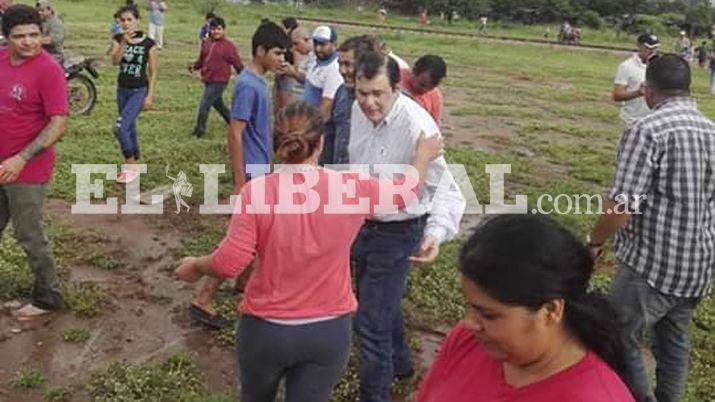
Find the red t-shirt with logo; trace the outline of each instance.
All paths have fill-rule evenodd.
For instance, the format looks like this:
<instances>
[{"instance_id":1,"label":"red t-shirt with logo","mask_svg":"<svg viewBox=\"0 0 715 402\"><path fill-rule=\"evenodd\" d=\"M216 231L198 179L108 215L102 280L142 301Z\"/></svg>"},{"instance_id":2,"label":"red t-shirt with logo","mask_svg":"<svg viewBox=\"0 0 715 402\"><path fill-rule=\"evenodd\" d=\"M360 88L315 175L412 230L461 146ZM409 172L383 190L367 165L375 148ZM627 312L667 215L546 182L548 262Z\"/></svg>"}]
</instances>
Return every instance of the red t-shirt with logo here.
<instances>
[{"instance_id":1,"label":"red t-shirt with logo","mask_svg":"<svg viewBox=\"0 0 715 402\"><path fill-rule=\"evenodd\" d=\"M9 48L3 46L0 50L0 161L15 155L25 149L47 125L52 116L61 115L68 115L68 99L67 86L63 70L52 56L43 50L36 56L18 65L11 65ZM40 184L49 182L54 167L55 155L54 147L50 147L28 161L15 183L32 184Z\"/></svg>"},{"instance_id":2,"label":"red t-shirt with logo","mask_svg":"<svg viewBox=\"0 0 715 402\"><path fill-rule=\"evenodd\" d=\"M556 401L573 402L633 402L634 400L628 389L617 375L607 364L591 351L579 362L545 379L522 387L516 388L506 383L503 377L502 364L491 358L475 336L460 322L453 330L441 347L438 356L420 386L416 402L552 402Z\"/></svg>"}]
</instances>

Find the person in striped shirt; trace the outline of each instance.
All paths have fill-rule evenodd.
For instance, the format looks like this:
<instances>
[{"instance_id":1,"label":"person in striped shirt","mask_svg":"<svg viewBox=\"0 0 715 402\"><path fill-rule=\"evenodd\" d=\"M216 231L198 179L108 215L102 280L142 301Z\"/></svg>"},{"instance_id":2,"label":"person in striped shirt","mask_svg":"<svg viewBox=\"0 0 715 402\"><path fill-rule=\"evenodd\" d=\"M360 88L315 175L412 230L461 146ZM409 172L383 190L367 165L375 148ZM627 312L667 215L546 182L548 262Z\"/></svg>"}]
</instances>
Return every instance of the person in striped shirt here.
<instances>
[{"instance_id":1,"label":"person in striped shirt","mask_svg":"<svg viewBox=\"0 0 715 402\"><path fill-rule=\"evenodd\" d=\"M689 364L689 325L694 311L699 302L708 292L715 265L715 173L712 166L715 156L715 124L700 111L690 95L691 74L689 64L676 54L668 54L650 59L646 72L644 97L652 112L624 132L618 150L618 163L613 186L603 207L606 214L601 216L589 239L593 254L598 255L604 243L615 234L615 251L619 266L610 294L613 304L617 308L627 348L627 363L625 379L638 401L679 401L682 397ZM653 391L642 357L641 346L644 332L653 330L653 350L657 365L656 386Z\"/></svg>"}]
</instances>

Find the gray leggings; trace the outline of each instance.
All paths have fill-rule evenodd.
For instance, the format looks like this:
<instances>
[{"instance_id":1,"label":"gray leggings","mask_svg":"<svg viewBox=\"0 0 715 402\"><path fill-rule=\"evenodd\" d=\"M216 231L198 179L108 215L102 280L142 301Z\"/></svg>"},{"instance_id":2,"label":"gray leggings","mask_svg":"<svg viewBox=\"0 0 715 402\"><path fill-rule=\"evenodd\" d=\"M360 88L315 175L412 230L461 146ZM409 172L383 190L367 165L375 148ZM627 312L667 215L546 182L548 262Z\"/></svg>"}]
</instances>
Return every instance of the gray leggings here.
<instances>
[{"instance_id":1,"label":"gray leggings","mask_svg":"<svg viewBox=\"0 0 715 402\"><path fill-rule=\"evenodd\" d=\"M310 324L293 326L276 324L248 315L242 315L236 336L241 385L241 402L274 402L279 383L284 376L286 381L286 402L328 402L332 391L341 377L348 361L351 344L352 321L349 315L326 321Z\"/></svg>"}]
</instances>

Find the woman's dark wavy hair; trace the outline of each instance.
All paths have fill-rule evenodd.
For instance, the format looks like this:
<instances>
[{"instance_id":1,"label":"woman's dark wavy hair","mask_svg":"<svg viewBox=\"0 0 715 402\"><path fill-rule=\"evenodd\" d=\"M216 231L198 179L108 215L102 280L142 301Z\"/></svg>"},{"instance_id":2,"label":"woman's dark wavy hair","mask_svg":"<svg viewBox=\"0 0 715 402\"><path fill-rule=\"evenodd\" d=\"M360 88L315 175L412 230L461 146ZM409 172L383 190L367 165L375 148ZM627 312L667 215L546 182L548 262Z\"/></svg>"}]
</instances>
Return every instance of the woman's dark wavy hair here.
<instances>
[{"instance_id":1,"label":"woman's dark wavy hair","mask_svg":"<svg viewBox=\"0 0 715 402\"><path fill-rule=\"evenodd\" d=\"M502 215L486 220L475 232L464 246L459 257L460 268L464 277L474 283L493 298L503 303L526 307L536 311L550 300L565 299L565 325L586 347L594 352L623 378L624 366L624 346L619 335L617 314L607 299L601 294L589 291L588 286L593 271L594 261L587 247L570 232L552 220L543 216L522 214L518 215Z\"/></svg>"}]
</instances>

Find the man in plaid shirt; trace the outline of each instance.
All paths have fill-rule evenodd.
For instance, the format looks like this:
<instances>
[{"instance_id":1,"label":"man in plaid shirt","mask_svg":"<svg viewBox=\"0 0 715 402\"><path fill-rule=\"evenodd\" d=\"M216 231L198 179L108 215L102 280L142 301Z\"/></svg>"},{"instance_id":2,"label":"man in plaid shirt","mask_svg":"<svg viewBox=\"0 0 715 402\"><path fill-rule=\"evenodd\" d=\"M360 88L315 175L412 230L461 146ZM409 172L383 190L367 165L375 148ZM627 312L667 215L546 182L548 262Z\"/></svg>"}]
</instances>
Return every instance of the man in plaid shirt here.
<instances>
[{"instance_id":1,"label":"man in plaid shirt","mask_svg":"<svg viewBox=\"0 0 715 402\"><path fill-rule=\"evenodd\" d=\"M610 294L614 306L618 311L625 342L627 365L624 378L638 401L679 401L682 396L688 369L690 347L688 329L693 312L701 298L707 294L715 261L715 124L700 112L690 94L691 75L688 63L677 55L669 54L652 59L647 68L643 95L652 112L623 133L618 152L618 163L613 187L603 209L617 212L602 215L588 240L594 256L598 255L604 242L615 234L615 250L619 266ZM654 391L643 364L640 346L644 331L653 330L653 351L657 364L657 383Z\"/></svg>"}]
</instances>

